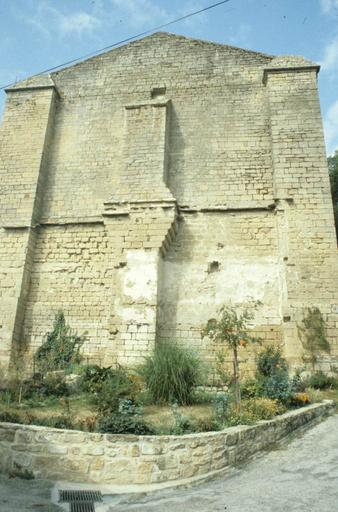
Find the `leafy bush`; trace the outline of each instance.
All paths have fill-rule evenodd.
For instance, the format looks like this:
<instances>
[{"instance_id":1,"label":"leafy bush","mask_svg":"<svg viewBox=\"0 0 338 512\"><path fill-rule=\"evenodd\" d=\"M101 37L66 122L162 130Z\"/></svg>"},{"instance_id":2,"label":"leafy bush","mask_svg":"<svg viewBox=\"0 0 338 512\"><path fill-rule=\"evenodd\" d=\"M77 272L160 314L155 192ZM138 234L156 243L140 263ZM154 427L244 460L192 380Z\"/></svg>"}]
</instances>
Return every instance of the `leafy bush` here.
<instances>
[{"instance_id":1,"label":"leafy bush","mask_svg":"<svg viewBox=\"0 0 338 512\"><path fill-rule=\"evenodd\" d=\"M321 370L316 372L309 377L307 381L308 386L317 389L321 390L331 388L338 388L338 382L336 378L327 375L322 371Z\"/></svg>"},{"instance_id":2,"label":"leafy bush","mask_svg":"<svg viewBox=\"0 0 338 512\"><path fill-rule=\"evenodd\" d=\"M260 396L262 392L262 384L261 379L250 378L252 379L248 379L242 383L241 384L241 392L242 398L247 399L254 398Z\"/></svg>"},{"instance_id":3,"label":"leafy bush","mask_svg":"<svg viewBox=\"0 0 338 512\"><path fill-rule=\"evenodd\" d=\"M201 418L196 420L196 432L203 432L218 431L222 429L223 425L215 420L216 419L211 417L209 418Z\"/></svg>"},{"instance_id":4,"label":"leafy bush","mask_svg":"<svg viewBox=\"0 0 338 512\"><path fill-rule=\"evenodd\" d=\"M69 390L67 385L64 379L64 375L56 373L55 374L51 373L44 375L40 373L35 373L31 378L24 381L23 386L23 392L24 398L33 398L37 396L42 397L54 397L69 396Z\"/></svg>"},{"instance_id":5,"label":"leafy bush","mask_svg":"<svg viewBox=\"0 0 338 512\"><path fill-rule=\"evenodd\" d=\"M79 336L71 331L71 328L66 324L63 312L58 312L55 317L52 331L47 333L45 342L40 346L35 355L35 363L39 371L44 372L54 370L61 370L66 368L70 365L77 364L81 362L81 356L79 352L80 348L83 343L83 339Z\"/></svg>"},{"instance_id":6,"label":"leafy bush","mask_svg":"<svg viewBox=\"0 0 338 512\"><path fill-rule=\"evenodd\" d=\"M257 370L256 377L260 389L259 394L262 396L280 401L281 403L286 404L290 402L293 392L292 380L290 382L287 364L281 353L281 348L270 345L265 348L258 356L257 361Z\"/></svg>"},{"instance_id":7,"label":"leafy bush","mask_svg":"<svg viewBox=\"0 0 338 512\"><path fill-rule=\"evenodd\" d=\"M2 422L15 423L22 424L26 423L26 416L22 413L16 412L9 410L1 410L0 413L0 421Z\"/></svg>"},{"instance_id":8,"label":"leafy bush","mask_svg":"<svg viewBox=\"0 0 338 512\"><path fill-rule=\"evenodd\" d=\"M213 404L213 410L215 421L218 423L222 423L226 420L229 410L229 395L225 393L218 393L214 399Z\"/></svg>"},{"instance_id":9,"label":"leafy bush","mask_svg":"<svg viewBox=\"0 0 338 512\"><path fill-rule=\"evenodd\" d=\"M196 425L191 420L191 419L181 414L179 407L177 403L176 403L171 406L171 408L174 418L174 425L171 427L170 432L171 435L181 435L191 433L196 431Z\"/></svg>"},{"instance_id":10,"label":"leafy bush","mask_svg":"<svg viewBox=\"0 0 338 512\"><path fill-rule=\"evenodd\" d=\"M139 369L140 374L142 375L154 403L171 403L176 402L181 405L191 403L193 398L193 388L200 383L202 375L202 366L199 358L190 350L169 342L168 344L160 344L156 346L153 355L147 358L145 362Z\"/></svg>"},{"instance_id":11,"label":"leafy bush","mask_svg":"<svg viewBox=\"0 0 338 512\"><path fill-rule=\"evenodd\" d=\"M29 423L32 424L42 426L55 428L62 429L78 429L79 425L75 422L73 418L66 414L57 415L46 417L41 417L31 416L29 419Z\"/></svg>"},{"instance_id":12,"label":"leafy bush","mask_svg":"<svg viewBox=\"0 0 338 512\"><path fill-rule=\"evenodd\" d=\"M257 372L259 376L264 377L270 377L278 372L283 372L287 373L288 369L287 365L286 360L282 357L281 350L278 346L268 345L264 350L259 353L257 360Z\"/></svg>"},{"instance_id":13,"label":"leafy bush","mask_svg":"<svg viewBox=\"0 0 338 512\"><path fill-rule=\"evenodd\" d=\"M262 384L262 395L268 398L273 399L279 400L281 403L285 404L289 403L292 396L293 392L292 386L287 372L277 372L269 377L265 378Z\"/></svg>"},{"instance_id":14,"label":"leafy bush","mask_svg":"<svg viewBox=\"0 0 338 512\"><path fill-rule=\"evenodd\" d=\"M108 415L101 416L98 422L98 431L104 433L123 434L146 435L150 435L154 434L153 429L146 424L140 415L140 410L133 405L131 401L127 400L120 400L118 410Z\"/></svg>"},{"instance_id":15,"label":"leafy bush","mask_svg":"<svg viewBox=\"0 0 338 512\"><path fill-rule=\"evenodd\" d=\"M203 389L196 389L193 391L192 398L192 403L197 404L212 404L216 397L218 393L216 391Z\"/></svg>"},{"instance_id":16,"label":"leafy bush","mask_svg":"<svg viewBox=\"0 0 338 512\"><path fill-rule=\"evenodd\" d=\"M268 420L283 412L285 412L285 408L280 405L277 400L272 399L263 397L252 399L245 402L244 410L248 413L254 418L258 421L261 420Z\"/></svg>"},{"instance_id":17,"label":"leafy bush","mask_svg":"<svg viewBox=\"0 0 338 512\"><path fill-rule=\"evenodd\" d=\"M2 410L0 413L0 421L4 422L8 422L12 423L37 425L65 429L73 429L78 428L74 421L70 416L65 414L52 416L48 417L37 416L33 414L26 412L19 412L8 410Z\"/></svg>"},{"instance_id":18,"label":"leafy bush","mask_svg":"<svg viewBox=\"0 0 338 512\"><path fill-rule=\"evenodd\" d=\"M117 411L120 399L129 399L134 400L137 393L137 388L135 384L122 367L114 369L110 367L104 368L100 367L97 365L88 365L84 370L81 383L81 386L83 390L92 394L94 402L101 413L108 412Z\"/></svg>"},{"instance_id":19,"label":"leafy bush","mask_svg":"<svg viewBox=\"0 0 338 512\"><path fill-rule=\"evenodd\" d=\"M73 430L77 429L79 426L72 417L67 414L61 414L53 416L37 416L33 414L27 413L26 416L26 421L27 425L38 425L42 427L60 428L64 429Z\"/></svg>"},{"instance_id":20,"label":"leafy bush","mask_svg":"<svg viewBox=\"0 0 338 512\"><path fill-rule=\"evenodd\" d=\"M294 375L291 380L292 386L294 392L304 392L308 386L308 380L306 377L302 376L302 369L297 369Z\"/></svg>"},{"instance_id":21,"label":"leafy bush","mask_svg":"<svg viewBox=\"0 0 338 512\"><path fill-rule=\"evenodd\" d=\"M231 426L246 425L250 425L254 424L257 420L257 418L250 412L244 410L244 408L239 412L238 408L233 408L229 413L225 425L229 427Z\"/></svg>"}]
</instances>

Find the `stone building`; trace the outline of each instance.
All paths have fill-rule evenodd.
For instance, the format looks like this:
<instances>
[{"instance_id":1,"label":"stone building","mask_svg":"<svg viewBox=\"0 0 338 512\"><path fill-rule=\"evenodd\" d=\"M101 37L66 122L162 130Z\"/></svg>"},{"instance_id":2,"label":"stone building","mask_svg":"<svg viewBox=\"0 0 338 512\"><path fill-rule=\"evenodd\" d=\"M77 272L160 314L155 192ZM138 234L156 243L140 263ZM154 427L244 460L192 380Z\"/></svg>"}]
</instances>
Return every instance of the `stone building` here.
<instances>
[{"instance_id":1,"label":"stone building","mask_svg":"<svg viewBox=\"0 0 338 512\"><path fill-rule=\"evenodd\" d=\"M338 313L337 250L317 86L318 65L299 57L277 57L166 33L157 33L51 74L32 77L7 89L7 102L0 133L0 359L6 366L18 349L31 356L51 328L56 311L63 310L71 327L86 336L83 353L102 364L134 364L150 351L158 339L179 340L212 357L214 346L200 335L200 327L226 301L241 307L252 299L260 301L253 328L265 341L281 343L291 364L299 365L303 351L297 328L309 306L318 306L327 322L327 334L331 344L331 356L338 356Z\"/></svg>"}]
</instances>

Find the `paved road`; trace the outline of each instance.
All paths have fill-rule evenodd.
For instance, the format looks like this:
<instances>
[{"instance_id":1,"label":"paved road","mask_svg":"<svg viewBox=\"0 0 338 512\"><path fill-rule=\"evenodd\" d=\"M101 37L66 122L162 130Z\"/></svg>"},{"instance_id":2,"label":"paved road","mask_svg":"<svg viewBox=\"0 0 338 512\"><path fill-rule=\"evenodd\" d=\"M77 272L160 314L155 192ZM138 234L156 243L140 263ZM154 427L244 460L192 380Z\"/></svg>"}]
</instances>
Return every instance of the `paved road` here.
<instances>
[{"instance_id":1,"label":"paved road","mask_svg":"<svg viewBox=\"0 0 338 512\"><path fill-rule=\"evenodd\" d=\"M163 492L151 497L146 497L133 504L126 500L109 509L113 512L150 512L154 511L175 512L310 512L338 512L338 415L335 415L305 433L302 437L296 438L281 449L269 452L246 466L219 480L188 489Z\"/></svg>"},{"instance_id":2,"label":"paved road","mask_svg":"<svg viewBox=\"0 0 338 512\"><path fill-rule=\"evenodd\" d=\"M229 475L218 480L187 489L164 491L148 496L105 497L104 504L97 508L97 512L191 512L338 512L338 415L335 415L279 449L267 453L243 467L232 471ZM38 511L43 512L60 511L59 507L50 504L49 500L51 485L47 482L0 478L0 512Z\"/></svg>"}]
</instances>

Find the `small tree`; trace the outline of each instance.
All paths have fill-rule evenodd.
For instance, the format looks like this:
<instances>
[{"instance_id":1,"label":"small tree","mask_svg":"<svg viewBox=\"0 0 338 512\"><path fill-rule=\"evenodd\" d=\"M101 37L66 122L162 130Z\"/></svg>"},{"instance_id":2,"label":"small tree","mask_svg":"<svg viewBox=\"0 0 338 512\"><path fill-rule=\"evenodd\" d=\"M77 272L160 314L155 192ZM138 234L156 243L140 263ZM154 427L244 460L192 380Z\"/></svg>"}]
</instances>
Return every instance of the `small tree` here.
<instances>
[{"instance_id":1,"label":"small tree","mask_svg":"<svg viewBox=\"0 0 338 512\"><path fill-rule=\"evenodd\" d=\"M83 343L83 338L72 332L70 326L66 324L64 313L60 311L55 316L53 326L53 330L46 335L46 339L42 345L40 346L35 355L35 363L39 371L43 372L57 370L62 370L73 364L81 363L81 356L79 352L80 348Z\"/></svg>"},{"instance_id":2,"label":"small tree","mask_svg":"<svg viewBox=\"0 0 338 512\"><path fill-rule=\"evenodd\" d=\"M330 346L327 340L325 330L325 323L321 311L316 307L312 308L308 308L306 316L302 319L302 325L298 327L299 335L304 348L308 354L309 361L312 367L312 372L315 373L315 368L318 358L318 353L321 351L328 353L330 352Z\"/></svg>"},{"instance_id":3,"label":"small tree","mask_svg":"<svg viewBox=\"0 0 338 512\"><path fill-rule=\"evenodd\" d=\"M207 336L213 341L221 344L232 351L233 361L233 379L235 390L235 399L236 405L240 410L241 404L240 378L239 365L239 359L238 352L241 347L245 347L249 343L259 342L259 339L249 334L249 323L253 318L253 313L245 309L242 313L238 313L234 307L229 305L225 305L220 308L218 320L214 318L209 319L202 331L202 336ZM258 303L254 303L255 308Z\"/></svg>"}]
</instances>

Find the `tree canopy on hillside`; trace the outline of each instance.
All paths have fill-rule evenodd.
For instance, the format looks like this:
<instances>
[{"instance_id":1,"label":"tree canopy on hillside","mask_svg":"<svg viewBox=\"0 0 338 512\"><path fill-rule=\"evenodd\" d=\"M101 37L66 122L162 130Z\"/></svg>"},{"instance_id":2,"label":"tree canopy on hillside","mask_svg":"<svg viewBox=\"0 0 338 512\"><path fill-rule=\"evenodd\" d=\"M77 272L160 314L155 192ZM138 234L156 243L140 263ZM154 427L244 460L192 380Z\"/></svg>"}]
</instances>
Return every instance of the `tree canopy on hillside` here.
<instances>
[{"instance_id":1,"label":"tree canopy on hillside","mask_svg":"<svg viewBox=\"0 0 338 512\"><path fill-rule=\"evenodd\" d=\"M338 150L336 150L333 156L328 157L329 177L330 175L331 191L334 210L335 223L337 239L338 239Z\"/></svg>"}]
</instances>

